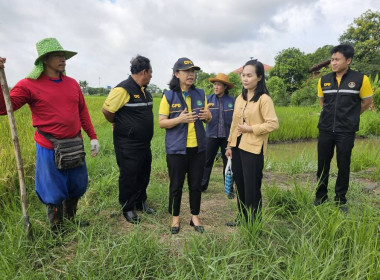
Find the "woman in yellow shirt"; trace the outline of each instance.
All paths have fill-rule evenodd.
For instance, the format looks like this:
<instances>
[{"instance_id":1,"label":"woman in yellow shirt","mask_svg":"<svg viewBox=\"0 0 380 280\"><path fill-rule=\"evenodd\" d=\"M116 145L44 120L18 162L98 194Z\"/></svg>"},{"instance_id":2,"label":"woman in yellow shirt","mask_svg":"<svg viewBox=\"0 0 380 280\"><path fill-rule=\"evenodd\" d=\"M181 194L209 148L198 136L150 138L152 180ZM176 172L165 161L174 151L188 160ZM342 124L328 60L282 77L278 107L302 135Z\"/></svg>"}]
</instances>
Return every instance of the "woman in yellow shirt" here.
<instances>
[{"instance_id":1,"label":"woman in yellow shirt","mask_svg":"<svg viewBox=\"0 0 380 280\"><path fill-rule=\"evenodd\" d=\"M278 129L279 125L272 100L265 85L264 68L262 63L256 60L250 60L244 65L241 77L243 85L242 93L236 99L228 144L226 151L226 157L232 157L232 166L233 176L237 186L238 196L238 209L242 219L249 221L254 222L261 207L261 186L263 174L264 156L266 153L269 133ZM241 220L237 218L234 222L227 222L227 226L237 226Z\"/></svg>"},{"instance_id":2,"label":"woman in yellow shirt","mask_svg":"<svg viewBox=\"0 0 380 280\"><path fill-rule=\"evenodd\" d=\"M195 70L200 70L199 66L195 66L191 60L187 58L180 58L175 64L173 68L173 75L169 85L170 90L164 92L160 105L159 114L159 126L166 129L166 133L165 142L167 157L166 157L170 180L169 193L169 212L172 216L172 222L171 231L173 235L179 233L180 227L180 221L179 217L182 192L184 182L186 174L188 179L190 208L192 216L189 224L198 232L202 233L204 229L198 216L200 211L201 195L201 183L205 161L206 139L203 122L209 122L212 118L207 106L204 90L195 88L194 84L195 80Z\"/></svg>"}]
</instances>

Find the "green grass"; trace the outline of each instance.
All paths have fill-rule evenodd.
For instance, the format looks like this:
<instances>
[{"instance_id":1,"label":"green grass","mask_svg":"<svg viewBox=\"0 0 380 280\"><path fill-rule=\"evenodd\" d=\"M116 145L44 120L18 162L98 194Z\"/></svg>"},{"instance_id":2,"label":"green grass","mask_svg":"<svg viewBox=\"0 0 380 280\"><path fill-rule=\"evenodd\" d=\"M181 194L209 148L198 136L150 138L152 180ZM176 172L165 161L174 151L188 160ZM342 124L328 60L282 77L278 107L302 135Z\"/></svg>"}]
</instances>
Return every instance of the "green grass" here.
<instances>
[{"instance_id":1,"label":"green grass","mask_svg":"<svg viewBox=\"0 0 380 280\"><path fill-rule=\"evenodd\" d=\"M143 223L138 226L132 226L123 219L117 200L118 190L118 170L113 150L111 126L105 121L100 109L105 97L92 97L86 99L101 146L101 151L97 158L87 158L90 182L88 190L79 205L79 217L90 220L92 226L82 229L69 225L64 236L53 236L48 229L44 207L35 196L33 183L35 150L29 110L26 106L16 113L16 119L24 162L28 190L29 213L35 238L29 241L24 234L18 190L16 166L6 117L0 117L1 140L0 156L0 279L380 279L380 252L379 248L380 222L380 198L376 192L363 193L364 182L379 182L379 138L372 138L356 141L352 157L352 173L349 194L349 214L343 215L331 201L319 207L312 206L315 185L316 159L316 142L270 145L265 162L262 222L233 229L224 226L225 222L234 218L236 211L236 201L226 199L223 193L220 163L216 163L209 189L202 197L202 217L207 233L203 235L196 234L188 224L190 216L186 190L184 194L181 215L182 228L178 237L169 234L170 216L167 212L168 182L164 145L164 131L155 126L155 134L152 144L153 159L151 183L148 189L148 200L158 211L156 216L142 215ZM288 140L315 138L313 130L318 119L318 110L311 108L276 108L282 129L277 139ZM330 186L335 184L336 167L333 162ZM157 113L159 102L156 98L154 106ZM367 118L371 120L379 118L376 114ZM86 150L90 141L85 137ZM373 112L366 112L363 116L368 116ZM300 129L304 125L309 129Z\"/></svg>"}]
</instances>

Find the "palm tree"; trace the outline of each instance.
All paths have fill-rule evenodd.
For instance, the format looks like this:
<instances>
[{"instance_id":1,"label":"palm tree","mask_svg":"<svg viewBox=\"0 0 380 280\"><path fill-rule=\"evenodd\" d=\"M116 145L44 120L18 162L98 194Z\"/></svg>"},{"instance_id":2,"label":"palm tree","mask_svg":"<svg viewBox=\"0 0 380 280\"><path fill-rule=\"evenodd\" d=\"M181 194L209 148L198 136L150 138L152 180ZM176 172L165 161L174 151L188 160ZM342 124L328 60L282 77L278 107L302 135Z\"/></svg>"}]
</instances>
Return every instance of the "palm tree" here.
<instances>
[{"instance_id":1,"label":"palm tree","mask_svg":"<svg viewBox=\"0 0 380 280\"><path fill-rule=\"evenodd\" d=\"M87 94L87 89L88 83L85 79L84 81L79 81L79 84L83 93L83 94Z\"/></svg>"}]
</instances>

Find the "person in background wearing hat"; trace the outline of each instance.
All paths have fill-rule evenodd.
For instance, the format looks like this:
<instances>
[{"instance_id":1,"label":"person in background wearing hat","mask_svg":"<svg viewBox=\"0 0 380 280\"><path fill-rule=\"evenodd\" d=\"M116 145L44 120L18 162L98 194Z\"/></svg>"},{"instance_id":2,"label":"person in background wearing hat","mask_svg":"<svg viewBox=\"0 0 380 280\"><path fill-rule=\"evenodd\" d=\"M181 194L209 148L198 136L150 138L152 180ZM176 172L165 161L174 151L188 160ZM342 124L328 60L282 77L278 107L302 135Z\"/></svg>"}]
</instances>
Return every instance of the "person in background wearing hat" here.
<instances>
[{"instance_id":1,"label":"person in background wearing hat","mask_svg":"<svg viewBox=\"0 0 380 280\"><path fill-rule=\"evenodd\" d=\"M194 83L196 75L194 70L200 70L199 66L195 66L191 60L187 58L181 58L174 64L173 71L173 75L169 85L170 90L164 92L160 105L159 112L159 126L166 129L166 136L165 141L167 157L166 158L170 180L169 193L169 212L172 216L171 234L175 234L179 233L180 227L180 221L179 217L183 185L187 173L191 216L190 224L198 232L203 233L204 229L199 218L201 199L201 183L205 161L206 139L203 122L208 123L212 117L207 105L207 101L203 90L195 88Z\"/></svg>"},{"instance_id":2,"label":"person in background wearing hat","mask_svg":"<svg viewBox=\"0 0 380 280\"><path fill-rule=\"evenodd\" d=\"M123 214L127 221L134 224L139 224L140 218L134 210L141 210L148 214L154 214L155 210L150 207L146 204L147 196L146 190L148 186L150 178L152 158L150 143L153 136L153 100L151 95L146 89L152 77L152 67L148 58L139 55L131 60L131 75L125 80L112 89L104 103L102 110L105 117L114 126L113 135L116 158L120 173L119 178L119 202L122 207Z\"/></svg>"},{"instance_id":3,"label":"person in background wearing hat","mask_svg":"<svg viewBox=\"0 0 380 280\"><path fill-rule=\"evenodd\" d=\"M227 226L237 226L242 219L248 222L254 222L258 216L262 204L261 187L264 163L264 156L266 153L269 133L278 129L279 125L272 100L265 85L264 68L262 63L256 60L249 60L243 67L241 78L243 85L242 93L236 99L232 122L226 150L226 157L232 157L232 168L234 181L236 182L238 194L238 208L240 217L233 221L227 223Z\"/></svg>"},{"instance_id":4,"label":"person in background wearing hat","mask_svg":"<svg viewBox=\"0 0 380 280\"><path fill-rule=\"evenodd\" d=\"M229 89L232 89L234 86L229 80L228 76L220 72L215 78L210 78L209 81L213 84L214 94L207 96L207 102L212 116L212 120L206 126L206 161L201 184L201 188L202 192L207 190L213 165L218 149L220 148L222 153L223 167L223 177L227 163L227 159L225 155L225 149L227 146L227 141L229 134L231 124L235 99L231 96L229 96Z\"/></svg>"},{"instance_id":5,"label":"person in background wearing hat","mask_svg":"<svg viewBox=\"0 0 380 280\"><path fill-rule=\"evenodd\" d=\"M96 156L99 150L99 145L81 89L75 80L65 75L66 60L78 53L64 50L55 38L46 38L36 43L38 55L33 71L28 76L17 83L12 89L10 94L13 110L17 110L27 103L30 107L32 115L33 127L37 128L34 135L36 146L35 189L38 197L46 206L48 219L53 231L58 231L62 225L63 216L74 222L79 198L86 192L88 181L88 176L86 164L71 169L61 170L57 169L54 159L54 151L51 141L41 134L38 130L51 135L56 139L75 138L83 128L91 140L91 155ZM0 96L0 115L6 115L6 108L2 90ZM0 67L4 68L5 58L0 58ZM89 224L81 222L82 225Z\"/></svg>"}]
</instances>

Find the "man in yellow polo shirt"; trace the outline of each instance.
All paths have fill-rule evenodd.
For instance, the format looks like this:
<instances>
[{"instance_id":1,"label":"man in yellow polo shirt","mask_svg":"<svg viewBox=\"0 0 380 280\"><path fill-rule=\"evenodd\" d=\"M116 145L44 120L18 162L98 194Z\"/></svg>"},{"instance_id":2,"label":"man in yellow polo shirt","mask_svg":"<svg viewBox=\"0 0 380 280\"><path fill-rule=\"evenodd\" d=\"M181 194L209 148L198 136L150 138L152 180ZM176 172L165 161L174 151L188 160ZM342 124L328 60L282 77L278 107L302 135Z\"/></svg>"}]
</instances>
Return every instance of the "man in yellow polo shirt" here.
<instances>
[{"instance_id":1,"label":"man in yellow polo shirt","mask_svg":"<svg viewBox=\"0 0 380 280\"><path fill-rule=\"evenodd\" d=\"M328 184L330 165L334 152L336 146L338 173L335 188L335 202L343 212L347 212L346 201L347 203L346 195L349 185L350 165L352 148L354 146L355 134L359 129L360 116L364 111L368 109L372 101L373 92L368 77L362 73L349 69L354 55L354 48L346 44L342 44L334 47L331 51L332 56L331 61L332 72L324 76L319 80L318 87L318 95L322 109L318 126L319 130L318 145L318 169L317 171L318 183L314 205L317 206L325 202L328 197Z\"/></svg>"},{"instance_id":2,"label":"man in yellow polo shirt","mask_svg":"<svg viewBox=\"0 0 380 280\"><path fill-rule=\"evenodd\" d=\"M135 224L140 222L140 219L134 210L141 210L146 213L151 214L156 212L146 204L147 195L146 190L149 183L151 168L152 157L150 143L153 136L153 100L151 94L145 89L152 77L152 68L148 58L142 56L138 56L131 61L131 75L127 80L123 81L112 90L105 101L102 110L105 117L113 126L113 135L114 145L117 163L120 171L119 180L119 202L122 207L123 214L127 221Z\"/></svg>"}]
</instances>

